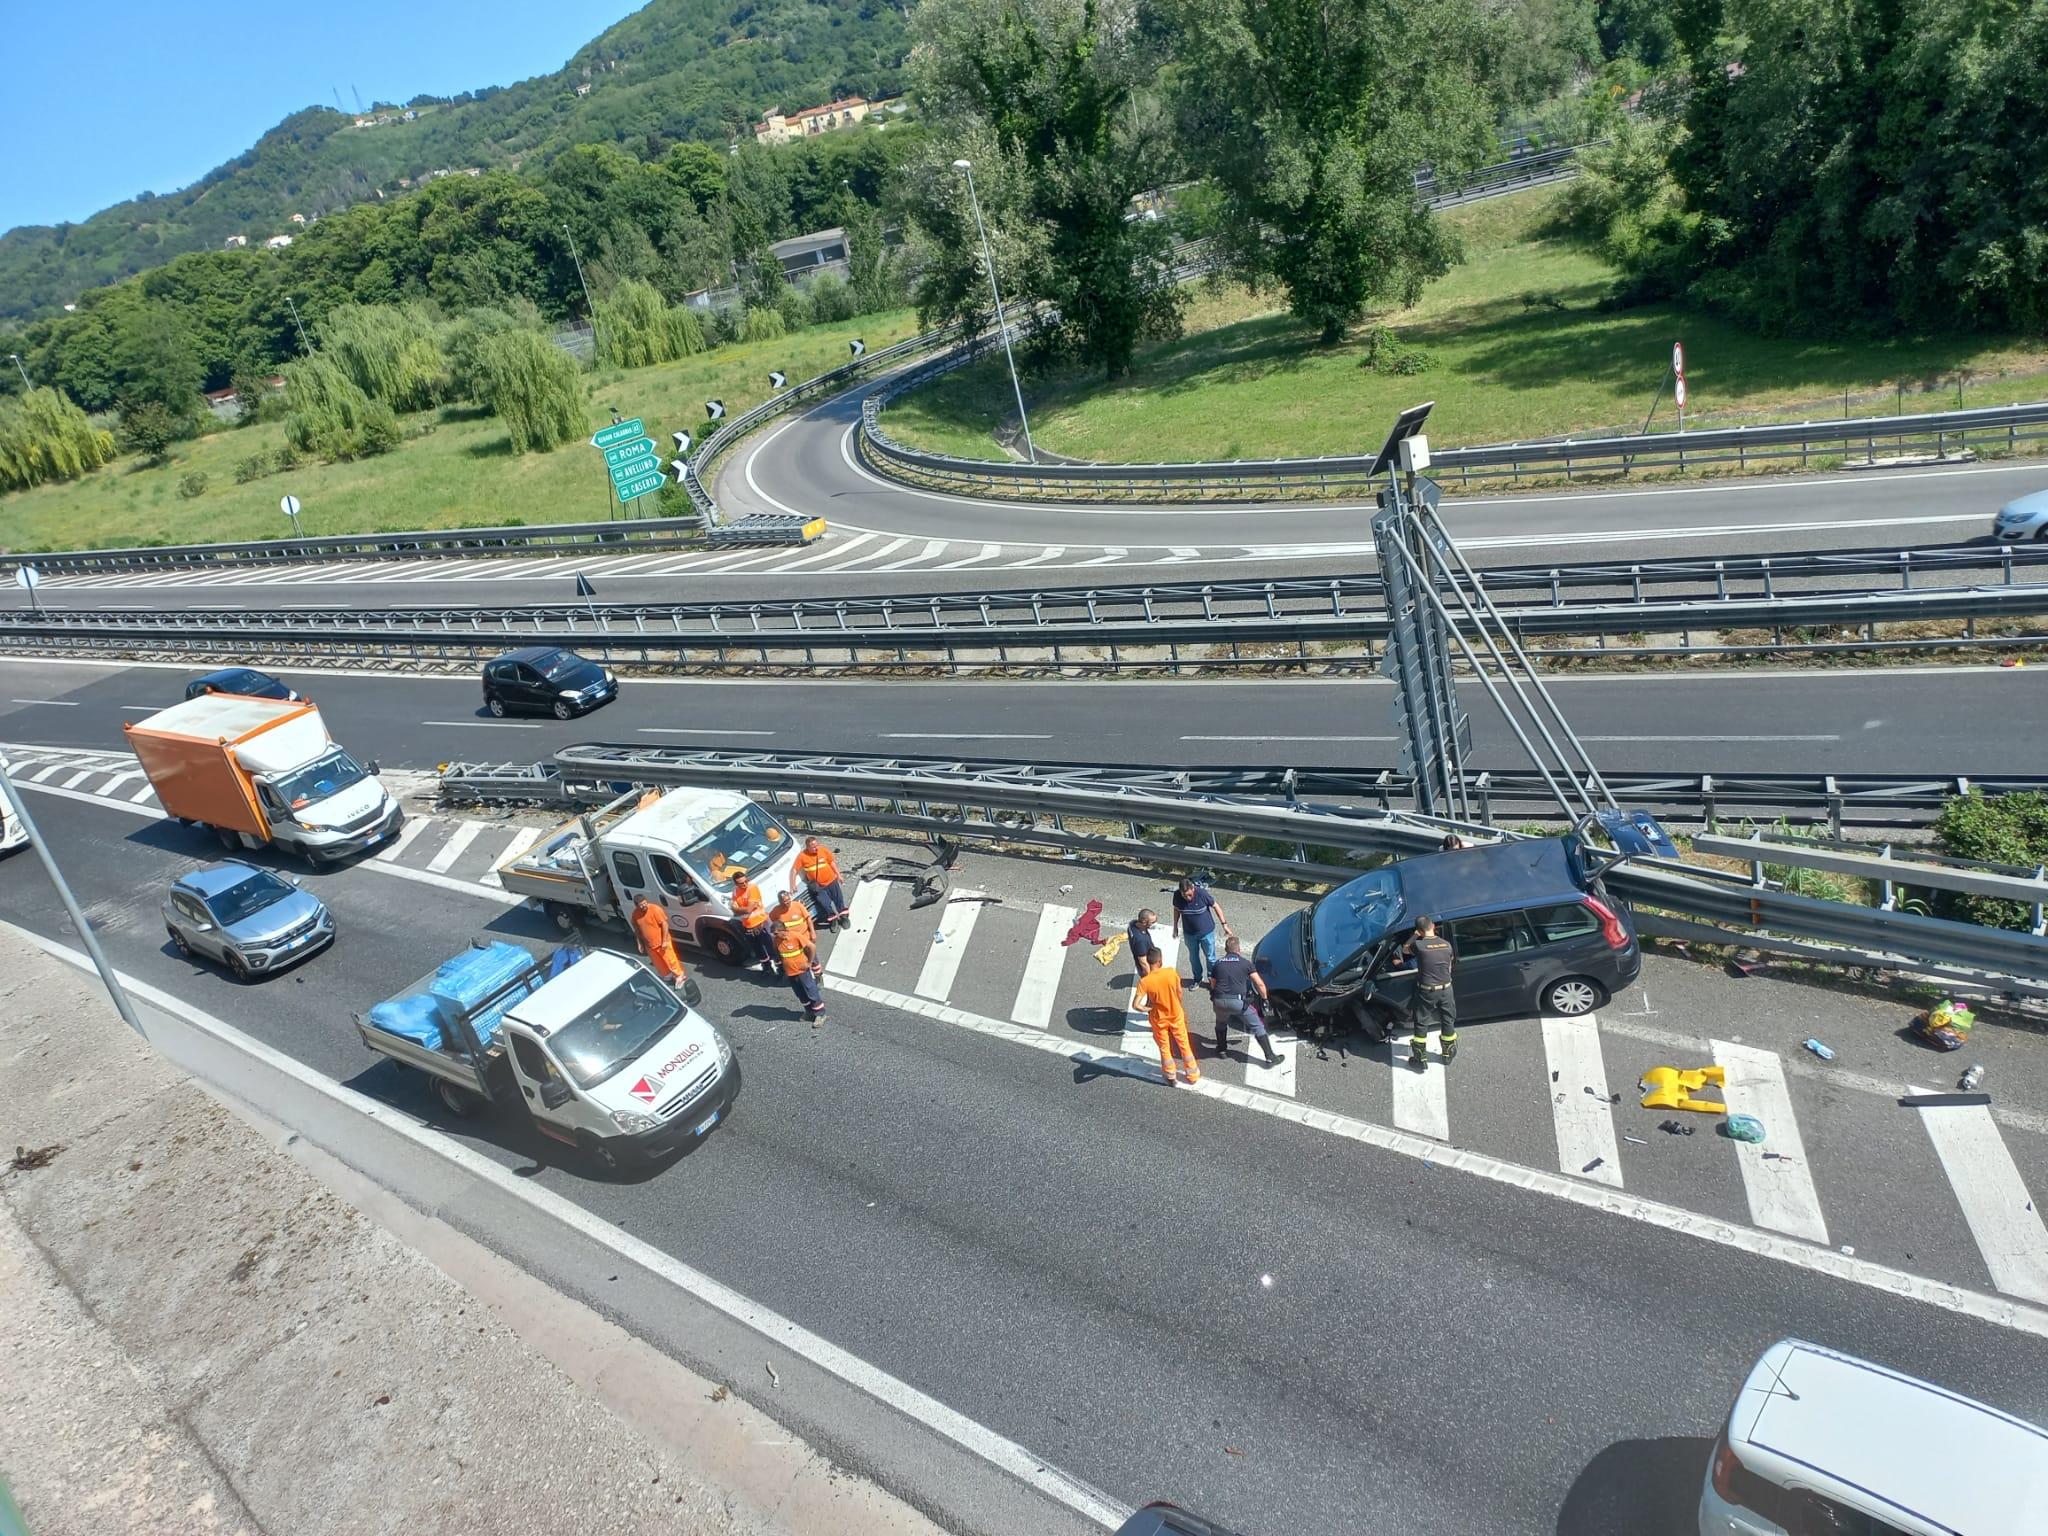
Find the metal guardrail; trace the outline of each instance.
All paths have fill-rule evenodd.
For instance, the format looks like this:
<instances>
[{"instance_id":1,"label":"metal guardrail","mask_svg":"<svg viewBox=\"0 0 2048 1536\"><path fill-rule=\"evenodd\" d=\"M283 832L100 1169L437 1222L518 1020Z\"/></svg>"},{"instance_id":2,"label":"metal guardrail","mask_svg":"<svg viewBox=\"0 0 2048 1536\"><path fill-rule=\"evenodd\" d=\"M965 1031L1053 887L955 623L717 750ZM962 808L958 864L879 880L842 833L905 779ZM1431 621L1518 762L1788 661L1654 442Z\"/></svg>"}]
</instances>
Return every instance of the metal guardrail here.
<instances>
[{"instance_id":1,"label":"metal guardrail","mask_svg":"<svg viewBox=\"0 0 2048 1536\"><path fill-rule=\"evenodd\" d=\"M1630 436L1433 449L1431 475L1441 482L1560 477L1567 481L1591 474L1627 474L1639 470L1747 467L1794 460L1808 469L1816 456L1845 455L1859 449L1874 460L1881 446L1903 456L1918 450L1942 458L1990 447L2012 453L2023 443L2048 438L2048 401L1949 412L1748 426ZM889 401L972 359L960 352L927 370L915 370L865 399L857 451L866 466L899 482L981 497L1039 500L1112 498L1258 500L1290 495L1330 496L1368 491L1371 457L1356 455L1195 463L1122 464L972 459L908 447L888 435L881 422Z\"/></svg>"},{"instance_id":2,"label":"metal guardrail","mask_svg":"<svg viewBox=\"0 0 2048 1536\"><path fill-rule=\"evenodd\" d=\"M1047 771L1030 777L978 774L950 765L848 766L825 756L806 759L595 743L566 749L555 760L567 771L650 785L683 784L736 788L774 801L798 821L944 832L948 836L1132 859L1178 869L1205 867L1297 881L1342 881L1365 867L1365 856L1433 851L1447 828L1482 829L1409 814L1269 802L1211 793L1170 793L1156 785L1064 780ZM1853 963L1904 969L2038 995L2048 994L2048 938L1912 914L1841 905L1752 884L1747 878L1661 861L1640 861L1615 868L1604 877L1608 886L1637 907L1710 927L1721 938L1766 948L1777 942Z\"/></svg>"},{"instance_id":3,"label":"metal guardrail","mask_svg":"<svg viewBox=\"0 0 2048 1536\"><path fill-rule=\"evenodd\" d=\"M558 629L568 634L689 625L747 635L878 628L949 629L961 634L1010 626L1058 628L1120 620L1164 624L1250 617L1377 615L1383 608L1383 586L1377 574L1351 576L1030 588L904 596L874 595L697 602L553 602L402 607L67 607L42 610L47 622L90 629L114 624L176 629L226 624L279 629L305 625L505 632ZM2021 546L1964 544L1903 550L1833 551L1492 567L1479 572L1487 592L1504 608L1586 606L1579 593L1598 590L1609 604L1875 592L1877 576L1901 592L1938 578L1979 577L2014 586L2020 573L2048 566L2048 541ZM1850 576L1863 580L1856 588L1800 586Z\"/></svg>"},{"instance_id":4,"label":"metal guardrail","mask_svg":"<svg viewBox=\"0 0 2048 1536\"><path fill-rule=\"evenodd\" d=\"M1602 779L1629 805L1714 826L1722 814L1789 814L1826 821L1830 828L1918 826L1932 820L1951 799L1975 791L1990 795L2048 791L2048 775L1988 777L1905 775L1666 774L1605 772ZM1413 777L1391 769L1245 765L1194 768L1153 764L1113 765L851 753L833 754L834 764L870 771L945 769L1026 785L1050 777L1062 783L1098 782L1173 795L1207 793L1263 800L1361 802L1387 812L1412 802ZM561 764L449 764L440 774L444 794L480 802L565 804L590 793L606 798L618 792L616 781ZM1502 816L1556 813L1553 791L1535 770L1472 769L1465 780L1481 824L1495 826ZM816 760L808 753L756 753L748 761L787 765Z\"/></svg>"},{"instance_id":5,"label":"metal guardrail","mask_svg":"<svg viewBox=\"0 0 2048 1536\"><path fill-rule=\"evenodd\" d=\"M613 665L652 670L993 674L1054 669L1062 674L1289 668L1350 670L1379 656L1390 626L1382 613L1254 615L1185 620L1099 619L1052 624L1048 619L980 625L898 623L795 630L685 629L681 620L607 627L564 609L559 628L389 625L367 613L309 611L287 624L250 623L229 612L153 622L110 609L83 623L60 613L0 611L0 643L11 651L252 659L260 655L305 661L397 661L415 666L472 665L514 640L548 634ZM1977 635L1979 620L2010 622L2048 613L2048 584L1693 600L1519 606L1504 611L1505 622L1524 640L1592 638L1597 647L1530 645L1537 658L1578 662L1597 657L1947 649L1965 645L2018 643L2011 634ZM1938 638L1881 635L1885 625L1962 620L1964 635ZM1768 642L1741 632L1768 632Z\"/></svg>"}]
</instances>

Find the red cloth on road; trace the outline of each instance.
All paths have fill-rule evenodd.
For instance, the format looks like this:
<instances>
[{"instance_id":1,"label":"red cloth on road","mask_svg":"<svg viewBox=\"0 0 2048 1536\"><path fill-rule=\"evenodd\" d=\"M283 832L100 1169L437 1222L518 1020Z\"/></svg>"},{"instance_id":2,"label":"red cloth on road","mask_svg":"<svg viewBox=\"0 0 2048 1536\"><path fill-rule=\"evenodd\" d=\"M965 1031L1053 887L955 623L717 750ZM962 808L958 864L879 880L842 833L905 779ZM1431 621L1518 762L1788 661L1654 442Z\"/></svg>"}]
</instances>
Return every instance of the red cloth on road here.
<instances>
[{"instance_id":1,"label":"red cloth on road","mask_svg":"<svg viewBox=\"0 0 2048 1536\"><path fill-rule=\"evenodd\" d=\"M1081 915L1070 928L1062 942L1062 946L1071 946L1084 940L1091 943L1103 943L1099 919L1104 904L1099 900L1089 900Z\"/></svg>"}]
</instances>

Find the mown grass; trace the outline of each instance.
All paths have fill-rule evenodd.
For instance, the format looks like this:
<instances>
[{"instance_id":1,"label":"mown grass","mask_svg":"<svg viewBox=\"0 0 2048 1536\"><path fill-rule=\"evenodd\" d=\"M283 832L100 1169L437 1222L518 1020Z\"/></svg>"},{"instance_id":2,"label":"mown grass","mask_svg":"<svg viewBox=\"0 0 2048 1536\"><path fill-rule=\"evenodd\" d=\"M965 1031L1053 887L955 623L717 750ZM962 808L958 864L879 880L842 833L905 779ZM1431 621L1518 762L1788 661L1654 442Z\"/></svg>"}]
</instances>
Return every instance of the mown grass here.
<instances>
[{"instance_id":1,"label":"mown grass","mask_svg":"<svg viewBox=\"0 0 2048 1536\"><path fill-rule=\"evenodd\" d=\"M1664 304L1612 311L1600 306L1614 275L1596 253L1552 230L1560 188L1544 188L1449 211L1444 217L1464 238L1467 260L1429 288L1414 307L1375 318L1432 360L1419 375L1393 376L1361 367L1363 326L1344 344L1327 349L1281 311L1281 298L1210 283L1197 293L1183 338L1144 351L1131 378L1112 384L1073 374L1026 381L1035 442L1053 452L1107 463L1348 453L1375 448L1399 409L1434 399L1430 436L1447 445L1640 430L1676 340L1685 342L1690 396L1687 424L1839 416L1848 389L1850 414L1887 414L1900 403L1894 386L1904 382L1907 412L1955 405L1954 375L1963 372L1965 404L1994 404L2038 394L2048 343L1969 336L1922 336L1834 342L1758 336L1733 324ZM966 455L990 456L996 425L1015 416L999 356L895 404L886 418L889 432L907 442ZM1666 391L1657 422L1672 425L1673 405Z\"/></svg>"},{"instance_id":2,"label":"mown grass","mask_svg":"<svg viewBox=\"0 0 2048 1536\"><path fill-rule=\"evenodd\" d=\"M287 492L300 498L305 535L604 519L613 513L608 478L597 450L573 443L546 454L514 455L502 424L470 407L448 407L403 419L410 438L393 453L352 463L312 464L240 485L234 479L237 463L284 446L284 427L275 421L224 430L175 446L170 464L152 468L128 458L78 480L0 497L0 546L17 551L284 537L292 531L277 506ZM644 419L660 448L669 449L669 431L681 428L704 437L704 400L720 397L734 416L769 395L768 370L781 367L796 381L848 360L848 338L861 335L876 350L915 332L915 315L907 309L804 330L780 341L734 346L644 370L602 370L587 377L591 429L610 423L610 408ZM179 481L196 471L207 476L207 490L190 500L178 495ZM635 514L653 515L652 497L636 502Z\"/></svg>"}]
</instances>

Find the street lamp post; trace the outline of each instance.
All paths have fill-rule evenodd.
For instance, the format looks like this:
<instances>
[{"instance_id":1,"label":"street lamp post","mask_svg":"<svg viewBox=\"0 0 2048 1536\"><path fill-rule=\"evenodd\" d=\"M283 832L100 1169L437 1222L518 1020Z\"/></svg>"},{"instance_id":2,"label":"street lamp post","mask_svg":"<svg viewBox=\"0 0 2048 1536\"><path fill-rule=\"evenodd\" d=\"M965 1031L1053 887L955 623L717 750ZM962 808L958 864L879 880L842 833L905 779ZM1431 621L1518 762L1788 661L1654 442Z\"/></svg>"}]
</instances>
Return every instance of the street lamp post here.
<instances>
[{"instance_id":1,"label":"street lamp post","mask_svg":"<svg viewBox=\"0 0 2048 1536\"><path fill-rule=\"evenodd\" d=\"M32 382L26 372L24 363L19 354L9 353L10 358L16 365L22 377L25 389L33 390Z\"/></svg>"},{"instance_id":2,"label":"street lamp post","mask_svg":"<svg viewBox=\"0 0 2048 1536\"><path fill-rule=\"evenodd\" d=\"M285 298L304 354L309 357L313 354L305 333L301 319L292 296L286 293Z\"/></svg>"},{"instance_id":3,"label":"street lamp post","mask_svg":"<svg viewBox=\"0 0 2048 1536\"><path fill-rule=\"evenodd\" d=\"M565 221L561 226L572 254L572 258L586 302L586 307L589 312L593 336L593 367L601 363L601 338L596 309L590 293L570 226Z\"/></svg>"},{"instance_id":4,"label":"street lamp post","mask_svg":"<svg viewBox=\"0 0 2048 1536\"><path fill-rule=\"evenodd\" d=\"M1002 338L1022 428L1028 460L1035 464L1035 451L1016 369L994 265L972 175L971 162L963 158L954 161L954 168L962 172L966 180L998 319L999 334Z\"/></svg>"}]
</instances>

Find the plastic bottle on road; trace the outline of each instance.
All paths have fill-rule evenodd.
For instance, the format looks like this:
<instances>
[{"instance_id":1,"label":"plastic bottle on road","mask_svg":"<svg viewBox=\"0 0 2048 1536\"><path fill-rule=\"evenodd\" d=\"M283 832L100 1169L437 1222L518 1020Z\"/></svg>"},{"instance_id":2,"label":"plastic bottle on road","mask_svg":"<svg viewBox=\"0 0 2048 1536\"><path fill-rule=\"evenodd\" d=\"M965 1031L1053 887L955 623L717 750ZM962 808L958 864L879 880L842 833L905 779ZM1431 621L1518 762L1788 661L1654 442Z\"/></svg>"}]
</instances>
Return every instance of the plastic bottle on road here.
<instances>
[{"instance_id":1,"label":"plastic bottle on road","mask_svg":"<svg viewBox=\"0 0 2048 1536\"><path fill-rule=\"evenodd\" d=\"M1961 1076L1958 1086L1960 1091L1971 1092L1978 1088L1984 1077L1984 1068L1979 1064L1972 1064Z\"/></svg>"},{"instance_id":2,"label":"plastic bottle on road","mask_svg":"<svg viewBox=\"0 0 2048 1536\"><path fill-rule=\"evenodd\" d=\"M1833 1060L1836 1054L1832 1049L1816 1039L1809 1038L1803 1042L1803 1047L1822 1060Z\"/></svg>"}]
</instances>

